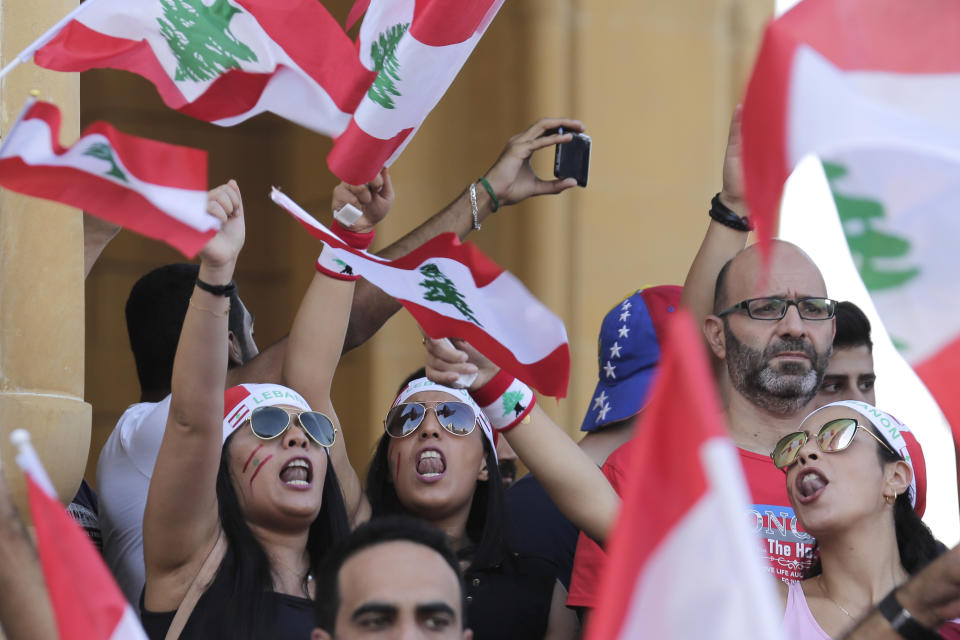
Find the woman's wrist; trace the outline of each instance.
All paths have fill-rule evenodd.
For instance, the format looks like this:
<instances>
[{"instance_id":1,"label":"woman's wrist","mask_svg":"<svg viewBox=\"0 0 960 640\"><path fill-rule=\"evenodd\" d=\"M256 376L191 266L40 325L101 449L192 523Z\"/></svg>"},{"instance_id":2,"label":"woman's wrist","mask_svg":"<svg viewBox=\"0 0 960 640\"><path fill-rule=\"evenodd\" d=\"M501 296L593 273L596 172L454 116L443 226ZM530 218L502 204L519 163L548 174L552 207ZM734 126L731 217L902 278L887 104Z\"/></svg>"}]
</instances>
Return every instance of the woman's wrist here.
<instances>
[{"instance_id":1,"label":"woman's wrist","mask_svg":"<svg viewBox=\"0 0 960 640\"><path fill-rule=\"evenodd\" d=\"M470 391L471 395L484 412L491 423L495 431L500 432L508 431L524 421L532 410L536 403L536 398L532 390L525 384L501 369L496 375L480 388Z\"/></svg>"},{"instance_id":2,"label":"woman's wrist","mask_svg":"<svg viewBox=\"0 0 960 640\"><path fill-rule=\"evenodd\" d=\"M208 261L201 261L198 274L198 279L215 286L229 284L233 279L236 260L234 259L222 264L215 264Z\"/></svg>"}]
</instances>

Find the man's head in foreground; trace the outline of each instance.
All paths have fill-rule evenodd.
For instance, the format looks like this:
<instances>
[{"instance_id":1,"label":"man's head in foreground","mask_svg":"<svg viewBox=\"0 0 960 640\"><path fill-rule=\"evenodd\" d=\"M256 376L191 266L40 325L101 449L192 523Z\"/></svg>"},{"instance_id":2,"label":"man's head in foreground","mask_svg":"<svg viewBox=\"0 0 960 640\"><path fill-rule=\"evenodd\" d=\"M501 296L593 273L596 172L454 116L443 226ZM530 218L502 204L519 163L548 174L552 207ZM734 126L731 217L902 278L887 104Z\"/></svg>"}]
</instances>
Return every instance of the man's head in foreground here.
<instances>
[{"instance_id":1,"label":"man's head in foreground","mask_svg":"<svg viewBox=\"0 0 960 640\"><path fill-rule=\"evenodd\" d=\"M372 520L359 527L328 554L316 583L315 602L316 621L319 628L313 631L312 640L350 640L356 638L444 638L470 640L473 633L465 628L463 587L458 561L447 545L443 533L421 521L407 517L392 516Z\"/></svg>"},{"instance_id":2,"label":"man's head in foreground","mask_svg":"<svg viewBox=\"0 0 960 640\"><path fill-rule=\"evenodd\" d=\"M819 269L803 251L791 243L773 240L771 244L770 266L767 272L762 253L757 245L746 248L727 263L718 276L715 294L714 314L705 320L705 332L712 351L725 365L732 388L754 405L773 414L788 416L799 412L816 395L829 361L835 328L834 315L836 302L826 299L826 287Z\"/></svg>"}]
</instances>

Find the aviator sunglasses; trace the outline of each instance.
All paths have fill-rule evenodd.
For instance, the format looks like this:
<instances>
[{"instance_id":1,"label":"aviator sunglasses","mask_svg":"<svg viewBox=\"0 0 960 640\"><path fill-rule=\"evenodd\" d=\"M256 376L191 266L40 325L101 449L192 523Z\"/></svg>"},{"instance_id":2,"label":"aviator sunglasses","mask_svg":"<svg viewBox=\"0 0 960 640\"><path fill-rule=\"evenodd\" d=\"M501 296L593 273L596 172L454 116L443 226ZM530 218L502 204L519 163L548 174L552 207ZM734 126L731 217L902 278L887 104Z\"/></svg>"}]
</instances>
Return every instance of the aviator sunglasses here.
<instances>
[{"instance_id":1,"label":"aviator sunglasses","mask_svg":"<svg viewBox=\"0 0 960 640\"><path fill-rule=\"evenodd\" d=\"M329 448L335 443L336 429L330 419L322 413L314 411L307 411L291 414L278 406L263 406L253 410L250 419L251 429L255 436L263 440L271 440L283 434L293 421L295 415L308 437L321 447Z\"/></svg>"},{"instance_id":2,"label":"aviator sunglasses","mask_svg":"<svg viewBox=\"0 0 960 640\"><path fill-rule=\"evenodd\" d=\"M435 401L433 402L411 402L399 404L390 409L384 421L384 427L387 434L395 438L401 438L412 434L422 423L429 409L433 410L439 423L447 432L457 436L467 436L476 428L477 417L473 407L465 402L453 401Z\"/></svg>"},{"instance_id":3,"label":"aviator sunglasses","mask_svg":"<svg viewBox=\"0 0 960 640\"><path fill-rule=\"evenodd\" d=\"M868 428L861 425L854 418L840 418L829 421L823 425L816 435L816 441L821 451L830 453L842 451L850 446L858 430L862 430L872 437L882 446L893 454L897 455L890 446ZM808 440L808 436L805 432L799 431L784 436L776 445L771 455L774 465L779 469L783 470L795 463L799 452Z\"/></svg>"}]
</instances>

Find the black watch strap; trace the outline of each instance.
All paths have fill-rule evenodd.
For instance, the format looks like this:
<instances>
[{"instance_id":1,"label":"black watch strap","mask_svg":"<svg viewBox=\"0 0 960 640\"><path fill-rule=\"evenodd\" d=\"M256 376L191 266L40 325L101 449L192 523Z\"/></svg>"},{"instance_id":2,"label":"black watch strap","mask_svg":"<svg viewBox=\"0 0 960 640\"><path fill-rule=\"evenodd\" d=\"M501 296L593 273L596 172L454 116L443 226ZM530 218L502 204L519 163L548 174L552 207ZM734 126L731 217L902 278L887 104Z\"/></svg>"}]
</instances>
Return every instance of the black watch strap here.
<instances>
[{"instance_id":1,"label":"black watch strap","mask_svg":"<svg viewBox=\"0 0 960 640\"><path fill-rule=\"evenodd\" d=\"M753 226L747 217L743 217L737 214L726 206L720 199L718 194L711 200L711 207L709 211L709 216L717 222L735 230L746 232L752 230Z\"/></svg>"},{"instance_id":2,"label":"black watch strap","mask_svg":"<svg viewBox=\"0 0 960 640\"><path fill-rule=\"evenodd\" d=\"M896 598L896 590L892 590L878 605L879 611L899 635L908 640L942 640L942 636L938 633L919 623L899 602Z\"/></svg>"},{"instance_id":3,"label":"black watch strap","mask_svg":"<svg viewBox=\"0 0 960 640\"><path fill-rule=\"evenodd\" d=\"M236 293L237 287L234 281L232 279L227 285L213 285L203 281L198 278L195 285L202 290L216 296L231 297Z\"/></svg>"}]
</instances>

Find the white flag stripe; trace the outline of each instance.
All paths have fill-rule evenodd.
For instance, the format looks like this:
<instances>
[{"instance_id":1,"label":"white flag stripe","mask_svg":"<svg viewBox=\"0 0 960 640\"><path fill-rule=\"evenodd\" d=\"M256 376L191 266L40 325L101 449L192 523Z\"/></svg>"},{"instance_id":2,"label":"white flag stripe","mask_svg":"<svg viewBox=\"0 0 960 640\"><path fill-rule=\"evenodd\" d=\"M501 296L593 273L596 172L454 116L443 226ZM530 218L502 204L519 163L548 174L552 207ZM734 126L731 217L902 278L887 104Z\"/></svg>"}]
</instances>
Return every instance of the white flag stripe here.
<instances>
[{"instance_id":1,"label":"white flag stripe","mask_svg":"<svg viewBox=\"0 0 960 640\"><path fill-rule=\"evenodd\" d=\"M139 617L134 611L129 603L124 610L124 613L110 637L110 640L121 640L142 639L146 640L147 636L143 628L140 623Z\"/></svg>"},{"instance_id":2,"label":"white flag stripe","mask_svg":"<svg viewBox=\"0 0 960 640\"><path fill-rule=\"evenodd\" d=\"M235 2L230 5L239 10L229 21L229 30L256 55L256 60L235 59L240 69L247 72L267 74L278 71L266 86L255 107L251 110L230 118L217 119L214 123L223 126L231 126L264 112L270 111L296 123L329 136L337 136L345 130L350 121L350 115L340 110L325 90L303 70L259 24L253 16ZM164 17L161 5L157 0L98 0L101 4L96 11L83 13L77 20L89 28L109 36L136 41L145 41L160 64L187 102L191 103L204 94L219 76L203 80L186 79L175 80L179 62L158 29L158 20Z\"/></svg>"},{"instance_id":3,"label":"white flag stripe","mask_svg":"<svg viewBox=\"0 0 960 640\"><path fill-rule=\"evenodd\" d=\"M425 279L418 269L423 265L434 264L455 283L467 302L474 317L486 332L505 344L510 344L514 356L520 363L529 364L542 360L555 351L562 343L555 340L560 334L566 342L565 329L560 319L529 293L518 279L506 271L482 288L476 288L470 269L458 261L441 257L429 258L412 270L400 270L390 265L366 261L347 251L327 247L352 268L355 273L373 282L391 296L404 299L446 316L467 321L471 321L450 304L423 299L425 288L419 285ZM520 340L515 334L517 326L535 327L536 330L526 332Z\"/></svg>"},{"instance_id":4,"label":"white flag stripe","mask_svg":"<svg viewBox=\"0 0 960 640\"><path fill-rule=\"evenodd\" d=\"M758 606L747 591L740 589L741 579L745 578L738 559L729 551L735 542L725 537L725 531L719 524L727 507L715 492L708 491L676 525L660 546L648 559L638 577L618 640L643 638L672 639L700 639L706 635L712 638L741 638L781 640L779 621L771 625L761 625L757 615ZM754 549L756 542L751 540L747 549Z\"/></svg>"},{"instance_id":5,"label":"white flag stripe","mask_svg":"<svg viewBox=\"0 0 960 640\"><path fill-rule=\"evenodd\" d=\"M47 122L38 118L31 118L19 122L0 149L0 158L20 157L27 165L69 167L81 170L103 179L110 180L142 195L152 204L177 220L201 232L219 228L219 221L206 212L206 192L181 189L144 182L123 165L121 156L114 151L113 160L124 170L129 182L105 174L111 168L108 161L84 154L94 142L110 145L109 139L100 134L91 134L82 138L62 155L54 154L52 132Z\"/></svg>"},{"instance_id":6,"label":"white flag stripe","mask_svg":"<svg viewBox=\"0 0 960 640\"><path fill-rule=\"evenodd\" d=\"M789 92L787 153L790 166L794 166L807 154L813 152L824 155L852 147L892 148L939 155L960 162L960 126L955 119L949 127L935 126L931 122L893 109L891 104L878 101L858 91L858 87L866 82L864 73L852 79L849 74L839 70L821 55L808 46L800 46L794 58ZM918 87L904 81L900 74L877 74L869 75L872 94L890 95L901 92L907 95ZM943 89L951 96L949 105L955 105L960 99L960 76L951 76L951 90Z\"/></svg>"},{"instance_id":7,"label":"white flag stripe","mask_svg":"<svg viewBox=\"0 0 960 640\"><path fill-rule=\"evenodd\" d=\"M394 84L400 96L396 97L397 108L388 109L373 101L367 93L353 115L357 124L370 135L382 139L391 139L403 129L418 127L443 96L480 39L480 34L475 34L463 43L441 47L424 45L411 36L405 34L397 48L396 55L403 63L398 73L399 78Z\"/></svg>"},{"instance_id":8,"label":"white flag stripe","mask_svg":"<svg viewBox=\"0 0 960 640\"><path fill-rule=\"evenodd\" d=\"M358 53L361 63L369 69L374 70L375 64L371 55L372 51L371 44L376 41L381 31L390 26L398 24L412 24L414 13L415 0L391 0L387 1L371 0L362 20L358 37L359 47Z\"/></svg>"},{"instance_id":9,"label":"white flag stripe","mask_svg":"<svg viewBox=\"0 0 960 640\"><path fill-rule=\"evenodd\" d=\"M57 500L57 493L44 467L30 441L29 434L20 428L10 434L10 440L17 448L18 452L14 459L23 472L31 476L37 485L53 498Z\"/></svg>"},{"instance_id":10,"label":"white flag stripe","mask_svg":"<svg viewBox=\"0 0 960 640\"><path fill-rule=\"evenodd\" d=\"M761 629L776 629L778 632L763 637L779 638L782 617L779 613L781 608L775 589L774 579L767 566L756 552L757 536L743 517L744 509L753 504L744 476L740 458L732 442L726 438L713 438L703 444L700 451L700 458L710 489L722 507L714 526L728 536L730 561L738 568L736 583L739 597L750 603L750 619Z\"/></svg>"}]
</instances>

